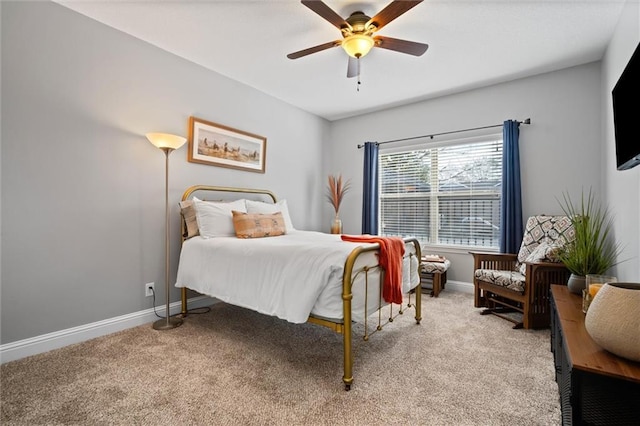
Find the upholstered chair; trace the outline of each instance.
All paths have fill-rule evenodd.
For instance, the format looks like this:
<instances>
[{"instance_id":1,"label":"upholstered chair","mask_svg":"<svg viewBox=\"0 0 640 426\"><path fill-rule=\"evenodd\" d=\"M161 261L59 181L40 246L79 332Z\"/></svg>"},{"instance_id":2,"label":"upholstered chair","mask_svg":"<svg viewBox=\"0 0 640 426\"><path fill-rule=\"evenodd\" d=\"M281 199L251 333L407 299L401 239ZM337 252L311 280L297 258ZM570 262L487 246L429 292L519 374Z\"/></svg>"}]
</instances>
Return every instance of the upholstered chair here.
<instances>
[{"instance_id":1,"label":"upholstered chair","mask_svg":"<svg viewBox=\"0 0 640 426\"><path fill-rule=\"evenodd\" d=\"M474 307L485 307L481 314L493 314L515 323L514 328L547 328L550 323L550 312L549 301L551 284L566 284L571 273L556 257L561 247L575 238L575 231L568 216L555 216L539 215L530 217L527 221L519 254L484 253L472 252L474 260Z\"/></svg>"}]
</instances>

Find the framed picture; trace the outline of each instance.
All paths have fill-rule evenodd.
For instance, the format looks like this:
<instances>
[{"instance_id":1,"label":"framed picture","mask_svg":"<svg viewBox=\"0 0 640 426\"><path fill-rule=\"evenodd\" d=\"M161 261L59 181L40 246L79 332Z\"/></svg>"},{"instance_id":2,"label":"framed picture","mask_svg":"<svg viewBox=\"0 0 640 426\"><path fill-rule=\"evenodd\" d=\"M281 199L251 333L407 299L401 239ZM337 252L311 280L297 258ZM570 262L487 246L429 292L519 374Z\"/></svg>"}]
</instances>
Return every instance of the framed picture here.
<instances>
[{"instance_id":1,"label":"framed picture","mask_svg":"<svg viewBox=\"0 0 640 426\"><path fill-rule=\"evenodd\" d=\"M190 116L189 123L188 154L188 161L261 173L265 173L266 139L267 138Z\"/></svg>"}]
</instances>

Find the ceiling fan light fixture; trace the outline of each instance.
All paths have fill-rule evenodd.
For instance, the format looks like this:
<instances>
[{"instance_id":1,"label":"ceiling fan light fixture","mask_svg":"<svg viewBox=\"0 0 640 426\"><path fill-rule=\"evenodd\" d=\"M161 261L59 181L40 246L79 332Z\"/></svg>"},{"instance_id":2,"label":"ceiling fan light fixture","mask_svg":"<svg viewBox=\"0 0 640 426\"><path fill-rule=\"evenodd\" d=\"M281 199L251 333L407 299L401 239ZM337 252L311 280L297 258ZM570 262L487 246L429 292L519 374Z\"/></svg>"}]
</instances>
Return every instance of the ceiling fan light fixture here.
<instances>
[{"instance_id":1,"label":"ceiling fan light fixture","mask_svg":"<svg viewBox=\"0 0 640 426\"><path fill-rule=\"evenodd\" d=\"M371 49L375 43L372 37L367 35L361 34L354 34L344 38L342 42L342 46L348 55L355 58L360 58L365 56Z\"/></svg>"}]
</instances>

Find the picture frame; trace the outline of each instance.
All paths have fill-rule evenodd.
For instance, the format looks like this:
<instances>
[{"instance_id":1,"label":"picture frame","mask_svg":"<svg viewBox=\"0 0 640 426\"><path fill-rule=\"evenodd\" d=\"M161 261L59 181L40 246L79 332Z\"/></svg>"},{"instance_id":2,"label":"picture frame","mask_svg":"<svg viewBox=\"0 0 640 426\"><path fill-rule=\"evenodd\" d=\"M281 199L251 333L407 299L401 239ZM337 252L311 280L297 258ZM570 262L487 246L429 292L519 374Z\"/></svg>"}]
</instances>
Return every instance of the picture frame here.
<instances>
[{"instance_id":1,"label":"picture frame","mask_svg":"<svg viewBox=\"0 0 640 426\"><path fill-rule=\"evenodd\" d=\"M189 162L218 166L260 173L265 173L266 159L266 145L267 139L264 137L191 116L189 120L188 157Z\"/></svg>"}]
</instances>

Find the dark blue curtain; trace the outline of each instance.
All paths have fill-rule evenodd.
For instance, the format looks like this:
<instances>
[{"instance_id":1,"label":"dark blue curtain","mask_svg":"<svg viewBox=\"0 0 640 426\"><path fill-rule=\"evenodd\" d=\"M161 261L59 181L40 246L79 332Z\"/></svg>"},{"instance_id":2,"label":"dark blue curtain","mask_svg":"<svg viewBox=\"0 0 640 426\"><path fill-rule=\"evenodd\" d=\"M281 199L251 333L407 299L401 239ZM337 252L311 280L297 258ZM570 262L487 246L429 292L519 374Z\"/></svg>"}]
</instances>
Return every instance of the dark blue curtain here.
<instances>
[{"instance_id":1,"label":"dark blue curtain","mask_svg":"<svg viewBox=\"0 0 640 426\"><path fill-rule=\"evenodd\" d=\"M519 153L519 121L507 120L503 124L502 200L501 211L500 251L503 253L517 253L520 247L523 235L520 168Z\"/></svg>"},{"instance_id":2,"label":"dark blue curtain","mask_svg":"<svg viewBox=\"0 0 640 426\"><path fill-rule=\"evenodd\" d=\"M378 211L379 205L378 182L378 144L374 142L366 142L364 145L364 165L363 188L362 228L362 234L378 235Z\"/></svg>"}]
</instances>

